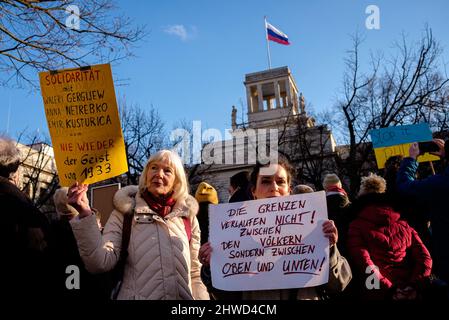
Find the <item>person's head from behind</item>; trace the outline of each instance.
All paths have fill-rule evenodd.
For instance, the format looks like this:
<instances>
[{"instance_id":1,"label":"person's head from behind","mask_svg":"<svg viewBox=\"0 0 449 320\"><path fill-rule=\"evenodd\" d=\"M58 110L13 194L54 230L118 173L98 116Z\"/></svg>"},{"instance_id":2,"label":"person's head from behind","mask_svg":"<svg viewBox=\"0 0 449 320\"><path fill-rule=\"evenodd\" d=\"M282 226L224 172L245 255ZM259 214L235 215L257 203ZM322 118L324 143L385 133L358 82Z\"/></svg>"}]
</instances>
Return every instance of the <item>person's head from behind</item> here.
<instances>
[{"instance_id":1,"label":"person's head from behind","mask_svg":"<svg viewBox=\"0 0 449 320\"><path fill-rule=\"evenodd\" d=\"M249 173L245 171L241 171L233 175L230 179L230 183L228 191L231 195L232 194L238 189L245 189L248 187L249 181Z\"/></svg>"},{"instance_id":2,"label":"person's head from behind","mask_svg":"<svg viewBox=\"0 0 449 320\"><path fill-rule=\"evenodd\" d=\"M15 143L10 139L6 137L0 136L0 176L7 179L16 184L17 184L18 180L18 171L21 161L20 152Z\"/></svg>"},{"instance_id":3,"label":"person's head from behind","mask_svg":"<svg viewBox=\"0 0 449 320\"><path fill-rule=\"evenodd\" d=\"M358 197L369 194L381 194L386 192L387 187L385 179L375 174L371 173L369 175L361 178L361 182L360 189L358 193Z\"/></svg>"},{"instance_id":4,"label":"person's head from behind","mask_svg":"<svg viewBox=\"0 0 449 320\"><path fill-rule=\"evenodd\" d=\"M139 179L139 190L141 194L147 191L156 197L162 197L171 196L174 200L184 199L188 196L189 190L184 168L181 159L174 151L166 150L161 150L150 157Z\"/></svg>"},{"instance_id":5,"label":"person's head from behind","mask_svg":"<svg viewBox=\"0 0 449 320\"><path fill-rule=\"evenodd\" d=\"M326 174L323 180L323 186L324 190L328 191L329 188L334 187L342 188L342 184L339 178L336 174L332 173L328 174Z\"/></svg>"},{"instance_id":6,"label":"person's head from behind","mask_svg":"<svg viewBox=\"0 0 449 320\"><path fill-rule=\"evenodd\" d=\"M389 157L386 161L384 169L384 173L383 177L384 177L389 187L388 189L393 193L395 192L396 188L396 182L397 174L399 170L401 162L404 158L404 156L402 155L397 155Z\"/></svg>"},{"instance_id":7,"label":"person's head from behind","mask_svg":"<svg viewBox=\"0 0 449 320\"><path fill-rule=\"evenodd\" d=\"M198 202L199 203L205 203L218 204L218 197L217 192L214 187L209 184L205 182L201 182L199 185L195 194L195 198Z\"/></svg>"},{"instance_id":8,"label":"person's head from behind","mask_svg":"<svg viewBox=\"0 0 449 320\"><path fill-rule=\"evenodd\" d=\"M257 163L252 172L250 178L251 186L251 190L255 199L260 199L290 195L291 191L292 172L292 168L286 159L279 157L277 163L263 165L259 163Z\"/></svg>"},{"instance_id":9,"label":"person's head from behind","mask_svg":"<svg viewBox=\"0 0 449 320\"><path fill-rule=\"evenodd\" d=\"M396 175L400 167L401 162L404 158L404 156L402 155L396 155L388 158L385 163L385 172L384 177L386 177L392 175Z\"/></svg>"},{"instance_id":10,"label":"person's head from behind","mask_svg":"<svg viewBox=\"0 0 449 320\"><path fill-rule=\"evenodd\" d=\"M315 192L313 188L309 186L304 184L300 184L295 186L292 191L292 194L296 194L311 193Z\"/></svg>"}]
</instances>

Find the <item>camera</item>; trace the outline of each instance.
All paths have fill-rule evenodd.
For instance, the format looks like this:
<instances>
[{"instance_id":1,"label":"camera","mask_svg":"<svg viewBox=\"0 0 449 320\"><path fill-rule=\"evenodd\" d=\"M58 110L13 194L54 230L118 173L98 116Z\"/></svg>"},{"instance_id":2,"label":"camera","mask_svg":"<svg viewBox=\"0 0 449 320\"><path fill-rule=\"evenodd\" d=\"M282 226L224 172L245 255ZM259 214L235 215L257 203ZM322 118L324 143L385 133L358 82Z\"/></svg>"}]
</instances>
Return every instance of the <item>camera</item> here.
<instances>
[{"instance_id":1,"label":"camera","mask_svg":"<svg viewBox=\"0 0 449 320\"><path fill-rule=\"evenodd\" d=\"M418 142L418 146L419 148L420 154L423 154L427 152L438 152L439 150L439 146L433 141L426 141L424 142Z\"/></svg>"}]
</instances>

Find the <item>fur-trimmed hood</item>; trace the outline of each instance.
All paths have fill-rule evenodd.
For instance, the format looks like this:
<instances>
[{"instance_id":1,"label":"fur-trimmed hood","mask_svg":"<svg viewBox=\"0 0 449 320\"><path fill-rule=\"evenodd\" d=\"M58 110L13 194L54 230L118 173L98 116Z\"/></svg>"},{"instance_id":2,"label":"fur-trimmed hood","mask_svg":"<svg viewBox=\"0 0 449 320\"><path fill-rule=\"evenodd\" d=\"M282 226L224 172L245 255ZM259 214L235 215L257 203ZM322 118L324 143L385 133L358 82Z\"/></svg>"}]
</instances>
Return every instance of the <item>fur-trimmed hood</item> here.
<instances>
[{"instance_id":1,"label":"fur-trimmed hood","mask_svg":"<svg viewBox=\"0 0 449 320\"><path fill-rule=\"evenodd\" d=\"M135 206L135 198L138 191L138 186L134 185L130 185L123 188L122 188L116 192L113 198L113 204L115 209L124 214L128 214L131 213Z\"/></svg>"},{"instance_id":2,"label":"fur-trimmed hood","mask_svg":"<svg viewBox=\"0 0 449 320\"><path fill-rule=\"evenodd\" d=\"M132 213L134 208L135 208L136 213L152 213L154 212L150 209L145 201L138 192L138 186L133 185L131 186L127 186L123 188L116 192L113 199L113 204L115 209L123 214L128 214ZM179 199L174 206L172 212L167 216L168 218L176 216L188 216L191 218L197 215L199 207L198 203L194 197L189 195L185 200Z\"/></svg>"}]
</instances>

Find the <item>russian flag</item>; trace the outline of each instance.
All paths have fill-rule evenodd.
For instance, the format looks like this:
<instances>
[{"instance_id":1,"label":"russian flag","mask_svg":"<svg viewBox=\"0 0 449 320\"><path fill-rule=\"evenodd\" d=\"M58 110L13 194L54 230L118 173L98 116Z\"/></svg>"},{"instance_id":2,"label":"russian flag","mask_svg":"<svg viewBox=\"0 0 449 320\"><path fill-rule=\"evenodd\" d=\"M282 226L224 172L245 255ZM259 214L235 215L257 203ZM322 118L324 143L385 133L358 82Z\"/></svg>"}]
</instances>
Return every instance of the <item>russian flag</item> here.
<instances>
[{"instance_id":1,"label":"russian flag","mask_svg":"<svg viewBox=\"0 0 449 320\"><path fill-rule=\"evenodd\" d=\"M266 24L267 36L268 40L270 40L276 42L280 44L286 45L290 45L289 41L288 40L288 36L284 33L273 26L267 22Z\"/></svg>"}]
</instances>

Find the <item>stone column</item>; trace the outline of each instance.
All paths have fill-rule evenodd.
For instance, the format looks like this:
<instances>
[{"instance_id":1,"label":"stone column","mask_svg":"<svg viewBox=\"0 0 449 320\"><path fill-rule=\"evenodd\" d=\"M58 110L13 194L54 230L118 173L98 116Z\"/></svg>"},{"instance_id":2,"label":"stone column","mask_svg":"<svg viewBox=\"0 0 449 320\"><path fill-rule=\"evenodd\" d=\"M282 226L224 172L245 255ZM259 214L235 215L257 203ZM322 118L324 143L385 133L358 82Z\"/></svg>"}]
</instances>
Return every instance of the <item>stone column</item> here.
<instances>
[{"instance_id":1,"label":"stone column","mask_svg":"<svg viewBox=\"0 0 449 320\"><path fill-rule=\"evenodd\" d=\"M280 93L279 82L277 81L274 82L275 94L276 104L276 108L281 108L280 97Z\"/></svg>"},{"instance_id":2,"label":"stone column","mask_svg":"<svg viewBox=\"0 0 449 320\"><path fill-rule=\"evenodd\" d=\"M263 97L262 86L261 84L257 84L258 100L258 111L262 111L264 110L263 101Z\"/></svg>"},{"instance_id":3,"label":"stone column","mask_svg":"<svg viewBox=\"0 0 449 320\"><path fill-rule=\"evenodd\" d=\"M293 106L293 104L291 92L291 86L289 78L287 78L286 81L286 85L287 101L287 106L289 106L289 107Z\"/></svg>"},{"instance_id":4,"label":"stone column","mask_svg":"<svg viewBox=\"0 0 449 320\"><path fill-rule=\"evenodd\" d=\"M293 91L293 109L297 114L298 112L298 99L297 95L295 91Z\"/></svg>"},{"instance_id":5,"label":"stone column","mask_svg":"<svg viewBox=\"0 0 449 320\"><path fill-rule=\"evenodd\" d=\"M301 91L300 98L300 111L303 115L305 112L305 100L303 95Z\"/></svg>"},{"instance_id":6,"label":"stone column","mask_svg":"<svg viewBox=\"0 0 449 320\"><path fill-rule=\"evenodd\" d=\"M251 91L249 86L246 86L247 101L248 113L250 113L254 112L254 109L252 103L252 98Z\"/></svg>"},{"instance_id":7,"label":"stone column","mask_svg":"<svg viewBox=\"0 0 449 320\"><path fill-rule=\"evenodd\" d=\"M266 104L267 102L267 110L271 110L273 109L272 100L270 97L267 97Z\"/></svg>"}]
</instances>

